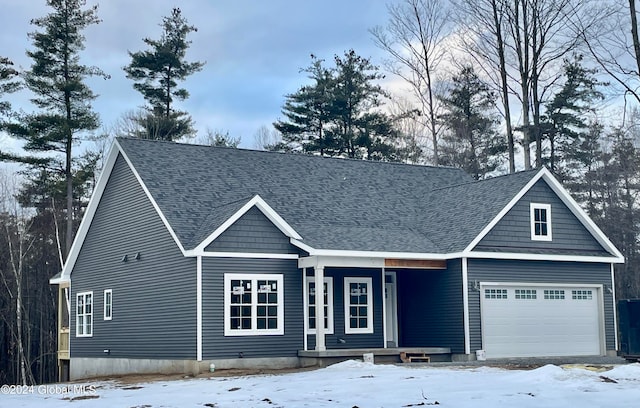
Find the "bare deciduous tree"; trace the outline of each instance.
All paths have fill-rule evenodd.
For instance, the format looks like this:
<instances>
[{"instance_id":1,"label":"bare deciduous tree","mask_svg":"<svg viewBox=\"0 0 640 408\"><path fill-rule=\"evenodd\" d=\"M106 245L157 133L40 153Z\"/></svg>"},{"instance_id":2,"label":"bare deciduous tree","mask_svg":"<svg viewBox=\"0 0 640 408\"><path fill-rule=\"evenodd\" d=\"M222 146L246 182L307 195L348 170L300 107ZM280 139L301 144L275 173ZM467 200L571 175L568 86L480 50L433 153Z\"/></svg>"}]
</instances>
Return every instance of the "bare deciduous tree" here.
<instances>
[{"instance_id":1,"label":"bare deciduous tree","mask_svg":"<svg viewBox=\"0 0 640 408\"><path fill-rule=\"evenodd\" d=\"M1 250L6 253L8 258L6 269L0 266L0 277L9 299L13 304L14 316L14 324L9 324L14 346L17 352L16 369L18 376L17 381L23 385L36 384L31 369L31 361L27 352L30 334L30 326L24 300L25 292L24 283L26 279L25 260L33 245L35 238L31 236L30 231L32 222L26 209L22 208L14 198L18 189L14 179L3 173L0 177L0 197L3 197L0 209L0 215L3 219L3 233L6 247Z\"/></svg>"},{"instance_id":2,"label":"bare deciduous tree","mask_svg":"<svg viewBox=\"0 0 640 408\"><path fill-rule=\"evenodd\" d=\"M254 148L261 150L272 150L278 145L282 142L282 135L277 129L262 125L257 130L254 135Z\"/></svg>"},{"instance_id":3,"label":"bare deciduous tree","mask_svg":"<svg viewBox=\"0 0 640 408\"><path fill-rule=\"evenodd\" d=\"M599 17L595 20L577 18L571 21L576 31L580 35L589 53L601 69L611 78L623 95L631 97L640 104L640 42L636 0L629 0L626 6L619 1L609 0L602 0L592 6L592 14Z\"/></svg>"},{"instance_id":4,"label":"bare deciduous tree","mask_svg":"<svg viewBox=\"0 0 640 408\"><path fill-rule=\"evenodd\" d=\"M229 131L225 131L220 129L215 129L207 128L204 134L196 137L193 143L219 147L228 147L237 148L241 141L241 137L234 137L229 134Z\"/></svg>"},{"instance_id":5,"label":"bare deciduous tree","mask_svg":"<svg viewBox=\"0 0 640 408\"><path fill-rule=\"evenodd\" d=\"M389 21L386 27L379 26L370 30L377 46L388 53L390 57L385 63L385 68L391 72L397 75L409 84L412 92L418 103L421 114L418 118L423 118L425 127L430 133L433 152L432 160L434 165L438 165L438 140L442 127L437 120L440 110L440 104L436 97L437 77L438 69L445 59L447 48L442 44L451 32L450 8L448 2L440 0L405 0L397 4L388 5Z\"/></svg>"},{"instance_id":6,"label":"bare deciduous tree","mask_svg":"<svg viewBox=\"0 0 640 408\"><path fill-rule=\"evenodd\" d=\"M507 138L509 163L509 173L515 173L515 144L511 116L509 97L510 93L507 72L505 44L505 34L506 5L504 0L459 0L457 4L458 15L461 21L472 35L461 35L460 38L465 49L471 51L469 55L477 64L478 68L499 92L502 107L500 111L504 119Z\"/></svg>"},{"instance_id":7,"label":"bare deciduous tree","mask_svg":"<svg viewBox=\"0 0 640 408\"><path fill-rule=\"evenodd\" d=\"M578 20L582 21L590 27L597 16L589 16L587 3L570 0L455 0L464 20L469 21L468 27L475 35L463 42L476 60L484 63L483 71L488 73L501 90L503 105L508 105L509 94L518 99L521 120L518 127L522 134L522 143L524 150L524 169L531 168L530 144L536 142L536 166L542 166L542 139L540 129L541 108L549 91L555 84L560 75L562 59L581 44L584 37L581 30L575 30L571 21ZM505 108L505 117L510 116Z\"/></svg>"}]
</instances>

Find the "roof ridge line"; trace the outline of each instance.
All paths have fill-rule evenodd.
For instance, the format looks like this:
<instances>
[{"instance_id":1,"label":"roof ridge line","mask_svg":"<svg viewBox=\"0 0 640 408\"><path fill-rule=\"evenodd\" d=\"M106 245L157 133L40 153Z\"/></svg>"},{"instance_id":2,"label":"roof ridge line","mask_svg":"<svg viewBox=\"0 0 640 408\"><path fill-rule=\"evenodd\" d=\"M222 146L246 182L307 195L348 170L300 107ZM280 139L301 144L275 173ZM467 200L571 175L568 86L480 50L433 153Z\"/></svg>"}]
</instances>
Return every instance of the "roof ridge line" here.
<instances>
[{"instance_id":1,"label":"roof ridge line","mask_svg":"<svg viewBox=\"0 0 640 408\"><path fill-rule=\"evenodd\" d=\"M211 209L215 209L223 207L241 202L247 202L254 198L255 196L259 196L259 194L256 194L245 197L239 199L215 206L210 207Z\"/></svg>"},{"instance_id":2,"label":"roof ridge line","mask_svg":"<svg viewBox=\"0 0 640 408\"><path fill-rule=\"evenodd\" d=\"M132 137L117 137L116 139L147 143L158 143L172 145L185 146L197 148L208 148L231 151L237 151L273 155L278 155L297 156L311 158L330 160L343 160L347 161L371 164L394 165L399 165L417 168L423 168L462 171L464 173L463 169L452 166L447 166L424 164L386 161L378 160L370 160L346 157L334 156L324 156L313 154L308 154L300 152L289 152L262 150L250 148L221 146L215 146L203 144L179 142L151 139L144 139Z\"/></svg>"},{"instance_id":3,"label":"roof ridge line","mask_svg":"<svg viewBox=\"0 0 640 408\"><path fill-rule=\"evenodd\" d=\"M446 189L458 187L467 185L481 183L491 181L493 181L497 179L516 175L520 175L526 173L537 173L542 169L538 168L539 169L534 169L524 170L513 173L508 173L499 175L485 179L478 180L474 180L469 182L446 186L440 187L429 191L438 191Z\"/></svg>"}]
</instances>

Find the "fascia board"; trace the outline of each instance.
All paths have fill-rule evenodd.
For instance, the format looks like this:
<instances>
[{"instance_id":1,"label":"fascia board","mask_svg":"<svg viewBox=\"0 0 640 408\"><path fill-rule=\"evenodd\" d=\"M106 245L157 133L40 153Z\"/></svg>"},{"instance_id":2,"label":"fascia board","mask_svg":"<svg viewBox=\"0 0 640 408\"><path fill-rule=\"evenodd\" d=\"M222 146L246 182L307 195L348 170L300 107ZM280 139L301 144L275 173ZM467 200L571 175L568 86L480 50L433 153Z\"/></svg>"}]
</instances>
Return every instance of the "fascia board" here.
<instances>
[{"instance_id":1,"label":"fascia board","mask_svg":"<svg viewBox=\"0 0 640 408\"><path fill-rule=\"evenodd\" d=\"M471 242L463 251L463 253L468 253L487 235L508 212L532 187L542 176L542 171L536 174L508 203Z\"/></svg>"},{"instance_id":2,"label":"fascia board","mask_svg":"<svg viewBox=\"0 0 640 408\"><path fill-rule=\"evenodd\" d=\"M115 165L118 156L120 153L129 167L167 229L181 251L184 255L184 249L173 229L164 215L122 147L115 138L110 148L104 168L98 179L95 190L91 197L88 205L73 243L68 257L63 267L61 277L55 280L57 282L66 282L70 280L70 275L77 259L81 248L85 240L94 217L105 190L108 181Z\"/></svg>"},{"instance_id":3,"label":"fascia board","mask_svg":"<svg viewBox=\"0 0 640 408\"><path fill-rule=\"evenodd\" d=\"M604 262L613 262L617 263L624 262L624 257L620 252L590 218L586 213L552 174L549 170L543 167L514 197L463 251L465 256L469 256L473 249L497 224L506 214L540 179L544 179L550 187L563 202L585 227L603 247L615 256ZM601 260L606 258L597 257Z\"/></svg>"},{"instance_id":4,"label":"fascia board","mask_svg":"<svg viewBox=\"0 0 640 408\"><path fill-rule=\"evenodd\" d=\"M620 259L624 262L624 258L622 254L600 229L560 183L545 167L541 171L543 177L547 183L552 189L592 235L605 249L614 254L615 258Z\"/></svg>"},{"instance_id":5,"label":"fascia board","mask_svg":"<svg viewBox=\"0 0 640 408\"><path fill-rule=\"evenodd\" d=\"M455 258L461 256L461 253L442 254L432 253L420 253L398 252L374 251L334 250L336 249L317 249L310 246L295 239L291 239L291 243L295 246L310 254L308 256L337 257L370 258L380 258L423 259L443 260Z\"/></svg>"},{"instance_id":6,"label":"fascia board","mask_svg":"<svg viewBox=\"0 0 640 408\"><path fill-rule=\"evenodd\" d=\"M345 261L337 261L341 258L361 259L364 263L375 262L371 260L392 258L405 259L422 259L445 260L465 258L490 259L531 260L539 260L573 262L590 262L621 263L625 259L618 257L584 256L576 255L561 255L539 254L513 253L489 252L475 252L471 251L442 254L426 253L388 252L336 250L316 249L307 245L292 239L292 244L310 254L306 257L300 257L299 264L308 267L313 267L305 259L313 259L315 263L319 264L338 263L342 265Z\"/></svg>"},{"instance_id":7,"label":"fascia board","mask_svg":"<svg viewBox=\"0 0 640 408\"><path fill-rule=\"evenodd\" d=\"M177 235L173 229L157 203L150 192L137 170L122 148L121 151L123 157L129 166L135 177L138 182L157 213L183 255L185 254L185 250Z\"/></svg>"},{"instance_id":8,"label":"fascia board","mask_svg":"<svg viewBox=\"0 0 640 408\"><path fill-rule=\"evenodd\" d=\"M108 152L104 167L97 181L95 190L90 198L88 205L72 244L70 251L64 264L59 278L50 280L51 285L69 281L71 272L79 255L80 250L86 237L98 207L100 201L102 197L118 156L121 151L120 146L115 139Z\"/></svg>"},{"instance_id":9,"label":"fascia board","mask_svg":"<svg viewBox=\"0 0 640 408\"><path fill-rule=\"evenodd\" d=\"M577 255L538 254L530 254L502 252L477 252L471 251L464 253L464 257L471 259L491 259L514 260L552 261L569 262L604 263L624 263L624 257L609 257L599 256Z\"/></svg>"}]
</instances>

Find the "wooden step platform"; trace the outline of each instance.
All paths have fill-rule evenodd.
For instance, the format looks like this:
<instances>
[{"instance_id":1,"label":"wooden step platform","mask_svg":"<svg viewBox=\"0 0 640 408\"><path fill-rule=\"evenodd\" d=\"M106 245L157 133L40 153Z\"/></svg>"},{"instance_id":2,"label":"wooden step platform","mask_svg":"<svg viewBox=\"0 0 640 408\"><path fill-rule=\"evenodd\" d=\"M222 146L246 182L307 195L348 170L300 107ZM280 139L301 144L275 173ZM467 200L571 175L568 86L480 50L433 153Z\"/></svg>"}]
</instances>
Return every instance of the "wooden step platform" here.
<instances>
[{"instance_id":1,"label":"wooden step platform","mask_svg":"<svg viewBox=\"0 0 640 408\"><path fill-rule=\"evenodd\" d=\"M429 363L431 360L430 356L426 355L426 353L414 352L401 352L400 354L400 358L403 363L410 363L414 362Z\"/></svg>"}]
</instances>

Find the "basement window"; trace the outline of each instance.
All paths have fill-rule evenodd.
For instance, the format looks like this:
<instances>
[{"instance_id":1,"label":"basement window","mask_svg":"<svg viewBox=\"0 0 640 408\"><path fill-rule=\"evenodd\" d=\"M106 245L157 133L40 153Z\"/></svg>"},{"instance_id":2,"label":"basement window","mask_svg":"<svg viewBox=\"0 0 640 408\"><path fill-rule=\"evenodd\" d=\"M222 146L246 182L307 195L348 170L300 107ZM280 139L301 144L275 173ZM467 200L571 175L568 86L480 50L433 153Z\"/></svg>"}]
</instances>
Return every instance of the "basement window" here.
<instances>
[{"instance_id":1,"label":"basement window","mask_svg":"<svg viewBox=\"0 0 640 408\"><path fill-rule=\"evenodd\" d=\"M530 203L530 210L531 232L531 239L541 241L552 241L551 211L551 205L547 204Z\"/></svg>"}]
</instances>

